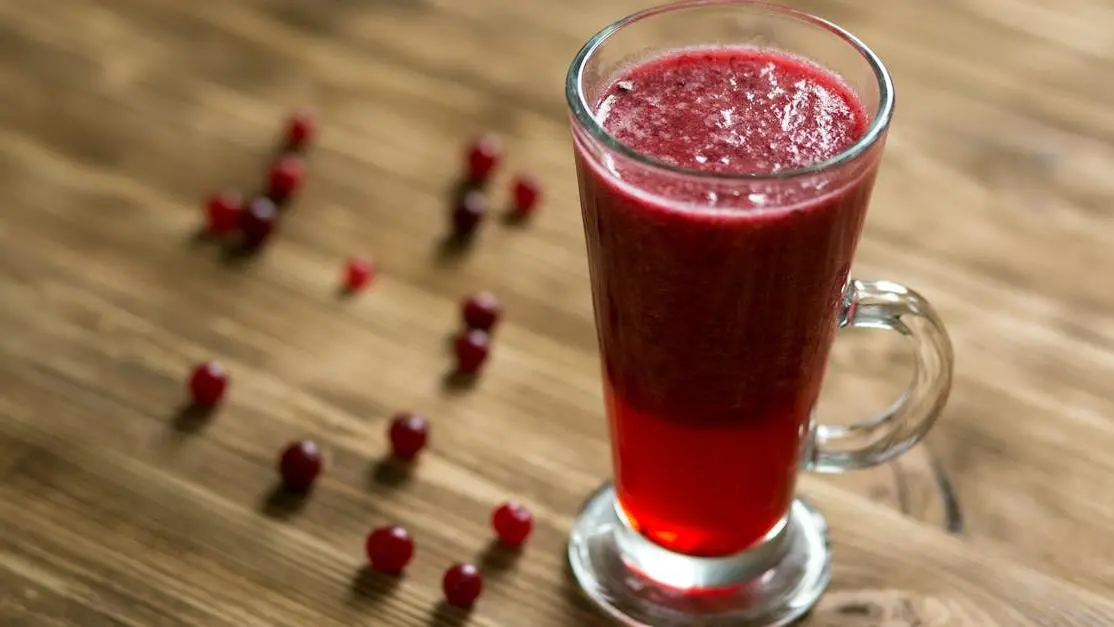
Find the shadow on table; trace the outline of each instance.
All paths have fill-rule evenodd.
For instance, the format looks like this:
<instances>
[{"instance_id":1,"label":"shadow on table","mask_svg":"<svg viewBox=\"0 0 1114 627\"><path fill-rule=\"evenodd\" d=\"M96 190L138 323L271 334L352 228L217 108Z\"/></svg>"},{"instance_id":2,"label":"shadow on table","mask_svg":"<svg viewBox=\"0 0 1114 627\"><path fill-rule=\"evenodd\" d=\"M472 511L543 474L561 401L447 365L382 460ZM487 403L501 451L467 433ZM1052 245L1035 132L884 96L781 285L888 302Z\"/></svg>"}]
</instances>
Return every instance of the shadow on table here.
<instances>
[{"instance_id":1,"label":"shadow on table","mask_svg":"<svg viewBox=\"0 0 1114 627\"><path fill-rule=\"evenodd\" d=\"M464 373L453 366L445 372L442 378L442 390L448 394L459 394L470 390L475 387L479 377L479 373Z\"/></svg>"},{"instance_id":2,"label":"shadow on table","mask_svg":"<svg viewBox=\"0 0 1114 627\"><path fill-rule=\"evenodd\" d=\"M177 409L173 415L171 425L174 433L183 436L187 436L195 434L207 427L217 409L215 406L204 406L191 403L186 403Z\"/></svg>"},{"instance_id":3,"label":"shadow on table","mask_svg":"<svg viewBox=\"0 0 1114 627\"><path fill-rule=\"evenodd\" d=\"M265 496L260 507L261 512L267 517L281 520L289 518L300 512L308 501L310 490L298 491L288 489L280 483L273 487Z\"/></svg>"},{"instance_id":4,"label":"shadow on table","mask_svg":"<svg viewBox=\"0 0 1114 627\"><path fill-rule=\"evenodd\" d=\"M434 252L434 256L437 263L441 265L450 265L459 263L466 254L472 249L474 241L474 237L466 237L450 233L437 242Z\"/></svg>"},{"instance_id":5,"label":"shadow on table","mask_svg":"<svg viewBox=\"0 0 1114 627\"><path fill-rule=\"evenodd\" d=\"M355 605L375 604L389 596L399 587L401 580L400 576L387 575L376 572L369 566L365 566L356 572L351 581L349 587L348 604Z\"/></svg>"},{"instance_id":6,"label":"shadow on table","mask_svg":"<svg viewBox=\"0 0 1114 627\"><path fill-rule=\"evenodd\" d=\"M453 606L442 600L437 605L431 615L429 623L431 627L459 627L467 623L472 613L472 609L464 609Z\"/></svg>"},{"instance_id":7,"label":"shadow on table","mask_svg":"<svg viewBox=\"0 0 1114 627\"><path fill-rule=\"evenodd\" d=\"M509 547L496 540L492 539L478 557L478 566L487 579L495 580L507 573L518 563L523 551L519 548Z\"/></svg>"},{"instance_id":8,"label":"shadow on table","mask_svg":"<svg viewBox=\"0 0 1114 627\"><path fill-rule=\"evenodd\" d=\"M373 487L401 488L413 480L413 462L406 462L387 455L375 463L369 471L369 480Z\"/></svg>"}]
</instances>

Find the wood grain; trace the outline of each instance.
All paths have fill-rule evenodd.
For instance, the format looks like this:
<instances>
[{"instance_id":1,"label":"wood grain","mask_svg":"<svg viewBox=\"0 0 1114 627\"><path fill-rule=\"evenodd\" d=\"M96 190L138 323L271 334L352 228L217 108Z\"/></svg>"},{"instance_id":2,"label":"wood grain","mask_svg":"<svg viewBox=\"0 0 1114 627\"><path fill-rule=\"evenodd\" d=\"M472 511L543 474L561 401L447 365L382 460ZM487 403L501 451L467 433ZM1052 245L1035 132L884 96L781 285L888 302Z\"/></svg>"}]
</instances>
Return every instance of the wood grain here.
<instances>
[{"instance_id":1,"label":"wood grain","mask_svg":"<svg viewBox=\"0 0 1114 627\"><path fill-rule=\"evenodd\" d=\"M610 470L582 237L561 86L567 62L590 33L647 2L506 0L53 0L0 2L0 378L0 625L27 625L603 625L569 580L561 557L572 514ZM1114 624L1114 505L1106 497L1114 467L1114 298L1109 290L1114 224L1113 5L1096 0L798 1L793 4L842 23L879 50L897 79L899 110L855 269L857 276L905 281L930 297L949 324L959 362L952 402L927 444L890 466L843 477L805 479L801 490L824 510L833 528L837 565L832 589L804 624L831 627L962 625L1096 626ZM197 235L201 199L214 188L256 186L284 115L300 105L313 107L324 121L307 185L272 248L250 260L233 260ZM536 221L519 228L490 223L465 256L442 255L446 202L466 139L487 129L507 138L509 161L490 198L501 209L508 171L535 170L546 182L546 205ZM904 385L908 359L888 338L859 334L838 340L821 410L827 418L851 420L884 405ZM508 312L490 368L471 390L443 386L459 297L479 287L497 291ZM273 464L283 443L307 434L328 446L329 470L311 499L294 503L275 494ZM419 554L405 580L385 580L362 570L361 541L368 528L390 521L406 524L419 539ZM384 464L384 427L393 411L425 412L435 422L432 448L412 473ZM234 377L228 402L207 422L182 413L183 381L193 362L222 359ZM513 495L535 511L538 532L522 556L510 556L488 546L490 507ZM478 560L489 574L488 592L471 616L438 605L440 573L456 560ZM381 275L371 292L345 301L335 295L342 262L357 251L375 256Z\"/></svg>"}]
</instances>

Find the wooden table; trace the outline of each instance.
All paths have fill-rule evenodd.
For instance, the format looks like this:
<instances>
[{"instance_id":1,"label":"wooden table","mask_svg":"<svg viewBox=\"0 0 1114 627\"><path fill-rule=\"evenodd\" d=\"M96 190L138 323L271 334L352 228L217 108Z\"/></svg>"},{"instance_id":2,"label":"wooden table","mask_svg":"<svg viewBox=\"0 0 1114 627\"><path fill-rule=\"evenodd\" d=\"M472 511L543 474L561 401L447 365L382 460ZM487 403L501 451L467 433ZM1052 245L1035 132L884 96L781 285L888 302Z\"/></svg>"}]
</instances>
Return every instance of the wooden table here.
<instances>
[{"instance_id":1,"label":"wooden table","mask_svg":"<svg viewBox=\"0 0 1114 627\"><path fill-rule=\"evenodd\" d=\"M0 4L0 566L0 625L36 625L369 625L582 626L602 624L566 576L562 545L579 504L610 472L584 252L562 91L565 66L581 42L606 22L646 2L582 0L8 0ZM961 625L1114 625L1114 454L1114 296L1110 281L1114 220L1114 6L1101 0L797 1L798 5L851 27L888 59L899 89L899 111L854 273L908 282L932 299L950 326L958 358L953 400L926 445L889 467L846 477L802 479L802 491L829 516L836 554L834 584L805 625L835 627ZM231 263L216 245L196 237L202 199L215 188L255 185L286 114L300 105L313 107L324 121L307 186L272 245L256 258ZM515 228L492 221L468 255L439 256L447 197L466 139L487 129L506 137L508 161L490 200L505 203L507 172L523 169L543 175L548 199L536 222ZM899 346L872 335L839 340L821 410L828 416L856 417L883 404L904 385L909 370ZM490 366L472 390L443 386L459 298L478 287L495 290L509 311ZM311 435L328 448L328 473L300 509L273 497L275 457L286 441ZM369 528L389 522L405 523L419 540L418 556L404 579L392 582L363 571L362 541ZM386 420L402 408L423 412L435 422L432 447L411 474L383 465ZM194 362L219 358L233 373L229 399L209 422L182 417L183 383ZM536 512L536 536L517 559L489 548L488 511L512 495ZM440 572L456 560L478 560L488 571L488 592L470 617L438 605ZM350 299L335 296L342 262L354 252L374 255L381 271L373 290Z\"/></svg>"}]
</instances>

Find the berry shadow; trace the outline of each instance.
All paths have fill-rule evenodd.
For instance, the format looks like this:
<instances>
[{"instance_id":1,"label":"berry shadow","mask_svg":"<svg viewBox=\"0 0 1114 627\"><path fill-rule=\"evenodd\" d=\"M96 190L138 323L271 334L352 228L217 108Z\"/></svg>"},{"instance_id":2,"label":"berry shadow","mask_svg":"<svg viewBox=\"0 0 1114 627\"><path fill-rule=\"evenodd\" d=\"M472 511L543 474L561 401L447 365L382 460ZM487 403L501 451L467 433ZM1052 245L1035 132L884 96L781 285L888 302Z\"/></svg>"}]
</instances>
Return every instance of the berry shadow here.
<instances>
[{"instance_id":1,"label":"berry shadow","mask_svg":"<svg viewBox=\"0 0 1114 627\"><path fill-rule=\"evenodd\" d=\"M477 181L469 179L464 176L455 180L450 186L447 193L448 206L453 206L466 194L473 191L484 191L486 187L486 181Z\"/></svg>"},{"instance_id":2,"label":"berry shadow","mask_svg":"<svg viewBox=\"0 0 1114 627\"><path fill-rule=\"evenodd\" d=\"M506 226L514 228L518 228L526 225L529 221L530 216L528 214L516 211L513 205L509 205L504 211L502 215L502 223Z\"/></svg>"},{"instance_id":3,"label":"berry shadow","mask_svg":"<svg viewBox=\"0 0 1114 627\"><path fill-rule=\"evenodd\" d=\"M335 289L334 293L336 298L339 300L348 300L353 298L359 291L341 282Z\"/></svg>"},{"instance_id":4,"label":"berry shadow","mask_svg":"<svg viewBox=\"0 0 1114 627\"><path fill-rule=\"evenodd\" d=\"M296 193L287 194L265 193L263 195L267 197L274 204L277 211L281 214L287 212L295 201Z\"/></svg>"},{"instance_id":5,"label":"berry shadow","mask_svg":"<svg viewBox=\"0 0 1114 627\"><path fill-rule=\"evenodd\" d=\"M369 474L369 478L374 486L382 486L390 488L397 488L405 486L413 480L413 470L412 463L397 459L392 456L386 456L374 464Z\"/></svg>"},{"instance_id":6,"label":"berry shadow","mask_svg":"<svg viewBox=\"0 0 1114 627\"><path fill-rule=\"evenodd\" d=\"M443 600L439 601L430 618L430 627L458 627L467 623L471 615L471 608L466 609L453 606Z\"/></svg>"},{"instance_id":7,"label":"berry shadow","mask_svg":"<svg viewBox=\"0 0 1114 627\"><path fill-rule=\"evenodd\" d=\"M253 261L258 258L264 246L252 246L239 242L230 242L224 248L222 252L221 259L222 264L231 267L241 267Z\"/></svg>"},{"instance_id":8,"label":"berry shadow","mask_svg":"<svg viewBox=\"0 0 1114 627\"><path fill-rule=\"evenodd\" d=\"M348 604L355 605L375 604L390 596L400 585L402 580L399 576L387 575L375 571L369 566L364 566L353 576L349 586Z\"/></svg>"},{"instance_id":9,"label":"berry shadow","mask_svg":"<svg viewBox=\"0 0 1114 627\"><path fill-rule=\"evenodd\" d=\"M267 517L280 520L287 519L297 514L305 507L310 494L310 490L291 490L280 483L274 486L265 496L260 507L262 513Z\"/></svg>"},{"instance_id":10,"label":"berry shadow","mask_svg":"<svg viewBox=\"0 0 1114 627\"><path fill-rule=\"evenodd\" d=\"M442 388L446 393L455 394L465 392L474 388L478 380L478 375L475 373L464 373L454 366L443 375L442 380Z\"/></svg>"},{"instance_id":11,"label":"berry shadow","mask_svg":"<svg viewBox=\"0 0 1114 627\"><path fill-rule=\"evenodd\" d=\"M451 265L460 262L465 255L473 248L474 240L473 235L463 235L455 233L449 233L436 243L434 250L435 261L441 265Z\"/></svg>"},{"instance_id":12,"label":"berry shadow","mask_svg":"<svg viewBox=\"0 0 1114 627\"><path fill-rule=\"evenodd\" d=\"M278 140L274 142L273 146L270 152L267 156L269 159L268 164L287 156L295 156L301 158L303 161L307 159L307 147L313 142L307 142L300 145L290 140L288 137L280 136Z\"/></svg>"},{"instance_id":13,"label":"berry shadow","mask_svg":"<svg viewBox=\"0 0 1114 627\"><path fill-rule=\"evenodd\" d=\"M200 225L188 234L186 241L187 246L194 248L215 244L220 242L221 238L212 232L204 225Z\"/></svg>"},{"instance_id":14,"label":"berry shadow","mask_svg":"<svg viewBox=\"0 0 1114 627\"><path fill-rule=\"evenodd\" d=\"M497 539L492 539L478 557L480 570L492 579L498 578L509 571L516 565L522 554L521 547L510 547L504 544Z\"/></svg>"},{"instance_id":15,"label":"berry shadow","mask_svg":"<svg viewBox=\"0 0 1114 627\"><path fill-rule=\"evenodd\" d=\"M172 427L175 432L184 436L198 433L209 425L216 410L214 406L199 405L194 403L185 403L173 414Z\"/></svg>"}]
</instances>

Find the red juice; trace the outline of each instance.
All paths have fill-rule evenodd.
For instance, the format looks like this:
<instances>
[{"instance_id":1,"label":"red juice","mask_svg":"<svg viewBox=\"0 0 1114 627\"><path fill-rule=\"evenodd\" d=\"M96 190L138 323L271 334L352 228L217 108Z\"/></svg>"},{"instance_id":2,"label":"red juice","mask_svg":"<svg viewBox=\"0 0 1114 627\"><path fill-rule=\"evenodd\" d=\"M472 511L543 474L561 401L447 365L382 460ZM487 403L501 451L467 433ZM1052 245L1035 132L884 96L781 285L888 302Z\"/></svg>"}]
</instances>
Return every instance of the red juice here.
<instances>
[{"instance_id":1,"label":"red juice","mask_svg":"<svg viewBox=\"0 0 1114 627\"><path fill-rule=\"evenodd\" d=\"M741 188L727 179L695 181L588 150L577 137L577 163L612 441L616 488L623 511L642 534L670 550L698 556L723 556L754 546L780 522L791 504L803 447L837 321L843 291L873 182L877 158L852 174L823 180L767 177ZM683 49L634 64L619 72L592 104L595 118L613 137L635 151L671 165L725 175L765 175L798 169L833 158L865 135L869 119L861 100L839 77L811 62L774 51L743 47Z\"/></svg>"}]
</instances>

